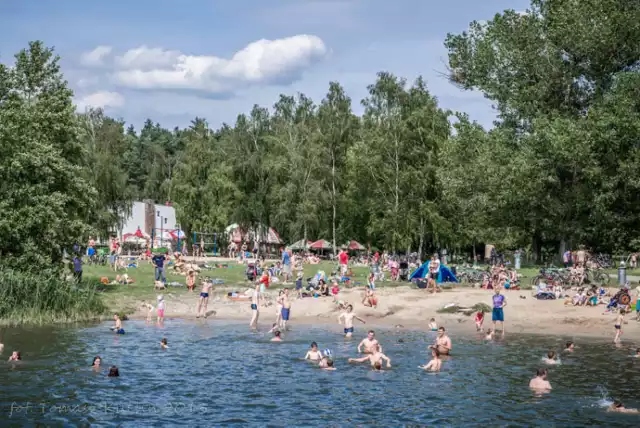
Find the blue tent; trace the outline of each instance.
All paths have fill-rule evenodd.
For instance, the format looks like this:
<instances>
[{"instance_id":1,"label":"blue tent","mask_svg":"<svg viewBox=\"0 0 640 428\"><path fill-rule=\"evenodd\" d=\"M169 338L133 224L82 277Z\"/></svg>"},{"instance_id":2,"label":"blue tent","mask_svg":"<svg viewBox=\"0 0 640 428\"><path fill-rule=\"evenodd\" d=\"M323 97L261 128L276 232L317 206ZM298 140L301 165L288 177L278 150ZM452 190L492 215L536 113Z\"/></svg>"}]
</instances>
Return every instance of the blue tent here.
<instances>
[{"instance_id":1,"label":"blue tent","mask_svg":"<svg viewBox=\"0 0 640 428\"><path fill-rule=\"evenodd\" d=\"M448 267L441 264L438 274L437 283L450 282L459 282L455 276ZM429 266L429 261L427 261L411 274L410 279L411 281L415 278L425 278L428 272Z\"/></svg>"}]
</instances>

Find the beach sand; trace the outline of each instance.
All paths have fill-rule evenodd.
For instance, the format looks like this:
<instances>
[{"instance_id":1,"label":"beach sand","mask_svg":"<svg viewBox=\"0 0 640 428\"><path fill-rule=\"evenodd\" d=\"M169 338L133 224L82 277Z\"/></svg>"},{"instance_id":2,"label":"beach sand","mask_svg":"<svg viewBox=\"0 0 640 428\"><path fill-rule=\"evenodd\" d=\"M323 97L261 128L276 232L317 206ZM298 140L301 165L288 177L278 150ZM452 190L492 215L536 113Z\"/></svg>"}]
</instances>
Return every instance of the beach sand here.
<instances>
[{"instance_id":1,"label":"beach sand","mask_svg":"<svg viewBox=\"0 0 640 428\"><path fill-rule=\"evenodd\" d=\"M357 315L366 320L367 327L356 321L356 330L365 330L368 326L393 327L397 325L414 329L426 329L430 318L435 318L438 324L453 332L475 332L474 315L436 313L437 310L450 303L456 303L461 306L468 307L481 302L491 306L492 291L469 288L459 288L429 295L423 290L407 287L381 288L377 290L379 305L375 310L361 304L364 288L341 290L338 298L353 305ZM536 300L529 290L503 292L508 299L505 309L506 333L526 333L552 335L596 337L613 339L615 314L605 312L604 304L597 307L584 307L564 306L564 300ZM290 325L301 324L326 324L328 328L342 329L337 320L341 312L332 297L292 299L292 305ZM217 288L209 300L208 310L211 314L209 319L236 320L249 322L251 317L250 302L231 301L225 296L232 288ZM199 293L187 294L173 294L169 291L164 293L167 306L165 318L195 319ZM260 308L260 324L262 328L269 327L275 320L277 291L266 291L265 296L268 306ZM635 311L625 317L622 340L626 343L640 332L640 323L635 321ZM140 310L130 315L130 319L145 319L146 313ZM484 327L492 328L491 313L486 313ZM129 306L139 307L139 302L130 301Z\"/></svg>"}]
</instances>

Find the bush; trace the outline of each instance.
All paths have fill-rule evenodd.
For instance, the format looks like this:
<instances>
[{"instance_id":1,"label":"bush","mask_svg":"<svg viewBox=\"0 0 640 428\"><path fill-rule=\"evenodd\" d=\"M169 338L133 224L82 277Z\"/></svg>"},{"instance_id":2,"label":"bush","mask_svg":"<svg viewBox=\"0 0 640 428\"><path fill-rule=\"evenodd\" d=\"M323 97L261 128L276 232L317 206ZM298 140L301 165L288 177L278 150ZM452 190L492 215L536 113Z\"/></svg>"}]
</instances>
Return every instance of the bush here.
<instances>
[{"instance_id":1,"label":"bush","mask_svg":"<svg viewBox=\"0 0 640 428\"><path fill-rule=\"evenodd\" d=\"M97 283L89 281L78 282L66 280L61 271L53 269L43 272L23 272L0 266L0 320L8 324L65 322L82 321L97 318L105 312L106 308L97 292Z\"/></svg>"}]
</instances>

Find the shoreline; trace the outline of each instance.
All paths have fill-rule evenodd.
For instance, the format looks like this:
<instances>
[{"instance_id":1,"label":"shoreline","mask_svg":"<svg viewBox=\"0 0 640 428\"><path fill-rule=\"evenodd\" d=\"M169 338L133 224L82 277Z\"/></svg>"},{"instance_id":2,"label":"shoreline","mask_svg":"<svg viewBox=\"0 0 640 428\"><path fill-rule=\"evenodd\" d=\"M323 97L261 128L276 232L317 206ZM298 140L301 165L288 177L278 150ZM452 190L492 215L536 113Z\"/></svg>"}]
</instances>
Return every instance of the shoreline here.
<instances>
[{"instance_id":1,"label":"shoreline","mask_svg":"<svg viewBox=\"0 0 640 428\"><path fill-rule=\"evenodd\" d=\"M354 312L365 320L367 324L355 323L356 331L366 330L371 326L381 328L393 328L399 324L405 329L428 331L429 318L435 318L439 326L443 326L453 334L477 334L473 315L438 313L437 310L450 303L457 303L464 308L479 303L491 304L492 292L485 290L461 288L430 295L423 290L407 287L397 287L392 289L378 289L379 306L375 309L361 305L362 289L348 289L340 292L339 299L354 305ZM506 291L507 303L505 309L506 337L511 333L614 340L614 313L603 314L605 306L589 307L564 306L564 300L541 301L533 298L530 290ZM293 299L290 324L293 329L297 325L323 325L339 332L343 329L338 323L338 317L341 312L331 297ZM224 295L213 292L208 305L208 312L212 313L206 320L229 321L248 324L251 317L250 302L229 301ZM165 293L166 311L165 320L177 319L196 322L195 314L198 301L197 293L184 295ZM267 307L260 307L259 326L270 328L276 317L275 293L267 290L266 297ZM622 340L623 344L640 333L640 322L635 321L635 312L625 316ZM139 300L134 312L126 315L129 320L146 320L146 312L139 310ZM484 329L492 328L491 313L485 313ZM155 310L152 319L155 323Z\"/></svg>"}]
</instances>

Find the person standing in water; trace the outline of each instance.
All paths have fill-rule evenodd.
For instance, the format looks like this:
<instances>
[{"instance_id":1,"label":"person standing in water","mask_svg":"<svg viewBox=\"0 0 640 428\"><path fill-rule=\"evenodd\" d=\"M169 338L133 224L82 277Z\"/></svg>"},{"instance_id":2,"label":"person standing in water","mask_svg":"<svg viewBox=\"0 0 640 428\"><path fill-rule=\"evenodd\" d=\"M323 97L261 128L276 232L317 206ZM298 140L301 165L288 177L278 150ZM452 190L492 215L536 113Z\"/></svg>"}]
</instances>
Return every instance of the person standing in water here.
<instances>
[{"instance_id":1,"label":"person standing in water","mask_svg":"<svg viewBox=\"0 0 640 428\"><path fill-rule=\"evenodd\" d=\"M438 331L438 335L435 340L434 345L432 345L428 348L438 350L440 355L449 355L452 348L452 343L450 338L446 335L444 327L439 327Z\"/></svg>"},{"instance_id":2,"label":"person standing in water","mask_svg":"<svg viewBox=\"0 0 640 428\"><path fill-rule=\"evenodd\" d=\"M251 309L252 313L252 316L249 327L257 329L258 325L259 311L259 305L261 301L264 305L264 298L260 290L260 286L258 283L255 287L255 290L252 297Z\"/></svg>"},{"instance_id":3,"label":"person standing in water","mask_svg":"<svg viewBox=\"0 0 640 428\"><path fill-rule=\"evenodd\" d=\"M536 377L530 380L529 388L538 392L549 392L552 388L547 378L547 374L548 372L546 368L539 368L536 373Z\"/></svg>"},{"instance_id":4,"label":"person standing in water","mask_svg":"<svg viewBox=\"0 0 640 428\"><path fill-rule=\"evenodd\" d=\"M427 364L423 366L418 367L427 371L437 372L441 370L442 360L438 357L440 357L440 352L436 349L432 349L432 360Z\"/></svg>"},{"instance_id":5,"label":"person standing in water","mask_svg":"<svg viewBox=\"0 0 640 428\"><path fill-rule=\"evenodd\" d=\"M212 284L208 281L203 281L202 289L200 295L197 311L196 318L199 318L202 314L202 317L206 317L210 288L211 290Z\"/></svg>"},{"instance_id":6,"label":"person standing in water","mask_svg":"<svg viewBox=\"0 0 640 428\"><path fill-rule=\"evenodd\" d=\"M323 359L322 353L318 350L318 346L316 342L312 342L310 350L307 352L304 358L305 360L308 359L312 361L319 361Z\"/></svg>"},{"instance_id":7,"label":"person standing in water","mask_svg":"<svg viewBox=\"0 0 640 428\"><path fill-rule=\"evenodd\" d=\"M280 300L282 305L282 312L281 310L282 317L281 324L283 330L287 331L287 322L289 321L290 315L291 306L291 302L289 298L289 288L284 288L282 296L280 296Z\"/></svg>"},{"instance_id":8,"label":"person standing in water","mask_svg":"<svg viewBox=\"0 0 640 428\"><path fill-rule=\"evenodd\" d=\"M115 323L113 328L111 329L117 334L125 334L125 330L123 328L122 322L118 314L114 314L114 319Z\"/></svg>"},{"instance_id":9,"label":"person standing in water","mask_svg":"<svg viewBox=\"0 0 640 428\"><path fill-rule=\"evenodd\" d=\"M496 333L496 323L499 322L502 324L502 335L506 334L505 333L504 320L504 308L507 304L505 296L500 293L500 287L495 287L495 293L493 297L493 308L492 313L493 329Z\"/></svg>"},{"instance_id":10,"label":"person standing in water","mask_svg":"<svg viewBox=\"0 0 640 428\"><path fill-rule=\"evenodd\" d=\"M389 368L391 367L390 360L386 355L381 352L381 348L379 344L378 344L373 348L373 352L366 356L361 358L349 358L348 361L350 363L354 362L357 363L369 361L371 365L374 370L381 370L383 361L387 362L386 363L386 367Z\"/></svg>"},{"instance_id":11,"label":"person standing in water","mask_svg":"<svg viewBox=\"0 0 640 428\"><path fill-rule=\"evenodd\" d=\"M368 333L367 337L363 339L357 347L358 353L365 353L370 354L374 353L379 346L381 353L383 349L375 337L375 333L372 329ZM361 350L364 346L364 351Z\"/></svg>"},{"instance_id":12,"label":"person standing in water","mask_svg":"<svg viewBox=\"0 0 640 428\"><path fill-rule=\"evenodd\" d=\"M356 315L353 311L353 305L348 305L345 312L340 315L338 319L340 324L342 324L342 319L344 319L344 329L345 337L351 338L354 331L353 320L354 318L358 320L364 324L367 324L364 320Z\"/></svg>"}]
</instances>

